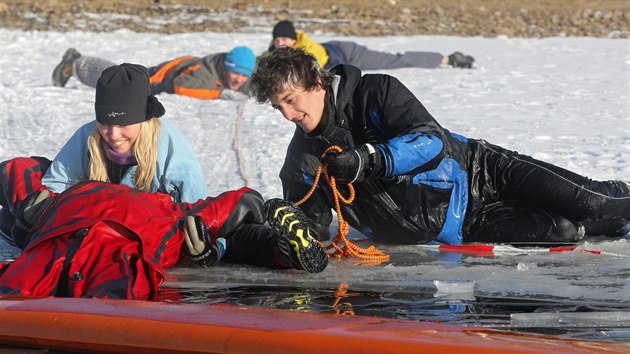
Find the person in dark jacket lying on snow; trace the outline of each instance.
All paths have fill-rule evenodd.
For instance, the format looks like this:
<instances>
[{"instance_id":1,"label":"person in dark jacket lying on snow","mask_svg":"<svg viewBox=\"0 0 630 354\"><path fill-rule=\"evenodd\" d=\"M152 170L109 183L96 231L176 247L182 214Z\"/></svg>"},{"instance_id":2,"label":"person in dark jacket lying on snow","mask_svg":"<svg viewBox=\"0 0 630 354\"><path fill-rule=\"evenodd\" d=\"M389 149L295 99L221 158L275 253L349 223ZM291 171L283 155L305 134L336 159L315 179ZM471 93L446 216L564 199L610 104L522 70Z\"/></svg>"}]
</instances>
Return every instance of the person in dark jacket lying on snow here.
<instances>
[{"instance_id":1,"label":"person in dark jacket lying on snow","mask_svg":"<svg viewBox=\"0 0 630 354\"><path fill-rule=\"evenodd\" d=\"M259 61L257 72L252 77L252 94L261 103L268 102L286 118L297 126L280 173L285 200L298 201L311 189L321 156L329 146L337 145L344 151L328 153L322 160L328 172L339 183L354 183L356 197L352 205L342 205L342 215L350 225L377 242L400 244L431 243L460 244L464 242L534 243L573 243L588 235L620 236L627 233L630 216L630 183L622 181L595 181L558 167L492 144L484 140L467 138L443 128L412 93L395 77L379 74L362 74L355 66L338 65L329 72L322 70L313 57L298 49L280 48ZM305 213L316 222L318 236L328 240L333 208L332 191L326 183L320 183L312 196L301 205Z\"/></svg>"},{"instance_id":2,"label":"person in dark jacket lying on snow","mask_svg":"<svg viewBox=\"0 0 630 354\"><path fill-rule=\"evenodd\" d=\"M158 94L163 92L177 94L202 99L216 99L239 100L246 99L249 91L249 80L256 67L256 57L250 48L243 46L237 46L227 53L217 53L208 55L204 57L185 56L166 61L158 65L148 68L152 94ZM53 69L52 80L54 86L64 87L69 79L74 76L82 83L95 88L97 80L105 69L115 64L100 58L82 55L74 48L67 49L58 65Z\"/></svg>"},{"instance_id":3,"label":"person in dark jacket lying on snow","mask_svg":"<svg viewBox=\"0 0 630 354\"><path fill-rule=\"evenodd\" d=\"M208 197L193 203L175 203L168 194L143 192L126 186L94 181L82 181L55 196L37 183L27 186L16 182L15 177L22 177L11 170L17 165L1 163L0 168L2 179L2 206L17 210L18 223L29 232L12 235L24 238L15 242L24 245L22 254L15 262L0 268L0 294L31 296L94 297L141 299L154 299L164 278L164 269L182 263L185 259L209 267L219 260L272 268L291 268L312 272L320 272L326 267L328 258L321 244L313 238L311 222L295 204L279 199L270 199L264 204L260 194L249 188L226 192L216 197Z\"/></svg>"},{"instance_id":4,"label":"person in dark jacket lying on snow","mask_svg":"<svg viewBox=\"0 0 630 354\"><path fill-rule=\"evenodd\" d=\"M410 67L423 68L437 68L443 65L448 65L460 68L473 68L474 57L459 52L455 52L447 56L437 52L417 51L409 51L402 53L391 53L373 50L354 42L348 41L331 41L324 43L319 43L312 39L305 32L297 32L290 21L283 20L278 22L274 27L272 33L273 38L268 50L262 56L266 56L275 49L283 47L301 48L315 57L319 65L327 70L339 64L349 64L364 70L406 68Z\"/></svg>"}]
</instances>

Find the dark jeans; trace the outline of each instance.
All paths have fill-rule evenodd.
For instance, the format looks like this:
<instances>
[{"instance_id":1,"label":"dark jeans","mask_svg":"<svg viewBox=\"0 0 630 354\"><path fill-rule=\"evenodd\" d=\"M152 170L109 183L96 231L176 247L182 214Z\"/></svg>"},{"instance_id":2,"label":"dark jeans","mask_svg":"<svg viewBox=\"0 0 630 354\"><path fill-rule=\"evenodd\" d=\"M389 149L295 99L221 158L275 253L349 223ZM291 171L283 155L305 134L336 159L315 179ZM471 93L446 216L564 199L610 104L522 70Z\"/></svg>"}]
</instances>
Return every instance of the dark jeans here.
<instances>
[{"instance_id":1,"label":"dark jeans","mask_svg":"<svg viewBox=\"0 0 630 354\"><path fill-rule=\"evenodd\" d=\"M349 64L357 67L362 70L392 69L413 67L422 68L435 68L440 66L442 58L442 54L435 52L413 51L409 51L402 53L391 53L373 50L354 42L346 41L332 41L321 44L326 48L329 59L324 69L329 70L339 64Z\"/></svg>"}]
</instances>

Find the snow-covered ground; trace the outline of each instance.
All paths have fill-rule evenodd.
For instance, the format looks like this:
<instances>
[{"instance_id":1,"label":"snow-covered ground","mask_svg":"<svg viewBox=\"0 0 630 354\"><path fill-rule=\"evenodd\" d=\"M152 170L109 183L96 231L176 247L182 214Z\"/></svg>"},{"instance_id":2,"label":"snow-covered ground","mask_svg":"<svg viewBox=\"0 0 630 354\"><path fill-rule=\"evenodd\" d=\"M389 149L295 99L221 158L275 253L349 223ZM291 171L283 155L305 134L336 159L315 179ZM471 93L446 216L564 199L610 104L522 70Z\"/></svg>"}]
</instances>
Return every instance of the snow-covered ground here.
<instances>
[{"instance_id":1,"label":"snow-covered ground","mask_svg":"<svg viewBox=\"0 0 630 354\"><path fill-rule=\"evenodd\" d=\"M457 50L473 55L477 61L474 71L449 68L387 70L410 88L444 127L465 136L479 138L561 166L596 179L630 179L630 39L554 38L537 39L424 36L346 38L383 51L428 50L448 54ZM595 255L580 252L490 257L457 257L445 260L425 250L409 246L387 249L399 258L391 264L373 268L333 262L322 274L314 275L226 266L203 273L176 269L169 285L184 287L217 288L228 283L289 285L299 287L334 288L343 281L354 290L387 290L410 293L425 291L452 292L451 282L471 285L466 296L529 297L583 300L588 304L604 302L624 307L615 326L628 328L630 305L630 240L628 235L621 239L588 243L585 247L607 251L614 255ZM71 78L66 88L52 87L50 76L67 47L75 47L83 54L101 57L116 62L133 62L150 66L181 55L203 55L228 50L235 45L249 45L258 55L269 45L269 32L254 34L195 33L168 35L119 31L113 33L59 32L28 32L0 29L0 160L21 156L41 155L52 158L77 127L94 118L94 90ZM248 185L260 191L265 198L279 197L283 194L277 175L294 128L277 111L249 100L243 106L231 101L206 101L162 93L159 98L166 108L167 114L189 137L201 162L211 194ZM16 256L18 251L0 243L0 260ZM319 41L339 38L314 34ZM626 331L616 335L630 340L630 333Z\"/></svg>"}]
</instances>

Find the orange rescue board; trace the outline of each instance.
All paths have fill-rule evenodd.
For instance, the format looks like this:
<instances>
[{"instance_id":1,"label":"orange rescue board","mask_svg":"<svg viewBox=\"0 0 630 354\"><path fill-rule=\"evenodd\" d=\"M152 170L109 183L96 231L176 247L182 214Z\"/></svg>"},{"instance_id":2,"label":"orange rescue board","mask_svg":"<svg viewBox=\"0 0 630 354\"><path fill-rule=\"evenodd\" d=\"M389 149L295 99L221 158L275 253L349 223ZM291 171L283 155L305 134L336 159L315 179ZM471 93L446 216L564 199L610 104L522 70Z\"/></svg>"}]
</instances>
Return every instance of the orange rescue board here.
<instances>
[{"instance_id":1,"label":"orange rescue board","mask_svg":"<svg viewBox=\"0 0 630 354\"><path fill-rule=\"evenodd\" d=\"M178 304L142 301L64 298L30 299L0 296L0 343L26 347L92 352L143 353L343 353L367 352L390 353L629 353L630 346L619 343L563 339L549 336L523 334L479 328L468 328L435 323L356 316L340 316L261 308L246 308L227 305Z\"/></svg>"}]
</instances>

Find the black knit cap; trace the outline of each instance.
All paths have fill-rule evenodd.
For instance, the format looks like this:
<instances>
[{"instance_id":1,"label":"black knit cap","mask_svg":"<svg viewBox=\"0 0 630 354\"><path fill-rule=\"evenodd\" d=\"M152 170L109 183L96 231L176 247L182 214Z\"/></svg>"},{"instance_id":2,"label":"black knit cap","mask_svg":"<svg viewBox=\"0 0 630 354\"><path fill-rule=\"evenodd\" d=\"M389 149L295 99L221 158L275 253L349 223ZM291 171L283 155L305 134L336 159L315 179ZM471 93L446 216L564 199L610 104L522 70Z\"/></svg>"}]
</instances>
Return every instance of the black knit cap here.
<instances>
[{"instance_id":1,"label":"black knit cap","mask_svg":"<svg viewBox=\"0 0 630 354\"><path fill-rule=\"evenodd\" d=\"M278 37L284 37L291 38L297 41L297 37L295 29L293 25L290 21L284 20L279 22L274 26L272 34L274 39Z\"/></svg>"},{"instance_id":2,"label":"black knit cap","mask_svg":"<svg viewBox=\"0 0 630 354\"><path fill-rule=\"evenodd\" d=\"M96 119L100 124L125 126L142 122L152 118L162 116L165 112L164 107L151 93L148 72L144 66L136 64L125 63L109 67L103 71L97 82L96 88L95 107Z\"/></svg>"}]
</instances>

